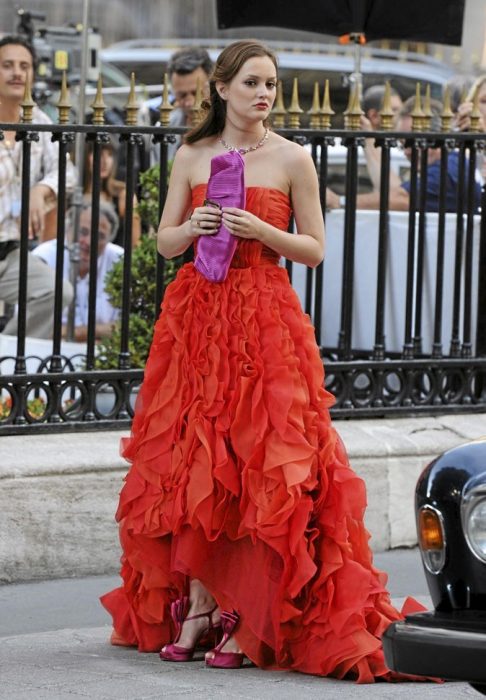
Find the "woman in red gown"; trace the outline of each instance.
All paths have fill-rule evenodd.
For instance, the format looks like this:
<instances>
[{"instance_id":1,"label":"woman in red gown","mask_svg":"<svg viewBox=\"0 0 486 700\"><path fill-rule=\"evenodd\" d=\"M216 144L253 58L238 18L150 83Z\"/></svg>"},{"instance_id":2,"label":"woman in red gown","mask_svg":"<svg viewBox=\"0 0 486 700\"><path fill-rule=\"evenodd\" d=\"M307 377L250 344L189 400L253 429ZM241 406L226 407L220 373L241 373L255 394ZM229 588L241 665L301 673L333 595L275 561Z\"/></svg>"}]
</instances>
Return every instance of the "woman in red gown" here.
<instances>
[{"instance_id":1,"label":"woman in red gown","mask_svg":"<svg viewBox=\"0 0 486 700\"><path fill-rule=\"evenodd\" d=\"M385 575L374 568L363 518L366 505L365 485L349 466L345 450L328 417L333 398L324 388L323 368L310 319L306 316L279 260L281 256L314 267L324 258L324 228L314 164L304 148L268 131L266 125L276 94L277 69L274 54L258 42L238 41L220 54L211 83L211 104L205 121L193 130L176 155L158 235L158 250L167 258L178 255L203 236L213 236L222 221L239 242L229 273L222 283L209 282L191 263L184 266L167 290L156 327L130 438L123 449L131 464L117 510L122 548L122 586L101 598L114 620L113 643L137 646L140 651L159 651L163 660L189 661L197 644L210 633L225 632L220 644L206 655L207 665L237 668L245 656L260 667L288 669L367 682L392 676L385 666L380 639L389 622L402 616L391 606ZM235 148L245 157L246 209L223 208L222 212L203 204L212 157ZM287 232L292 211L299 235Z\"/></svg>"}]
</instances>

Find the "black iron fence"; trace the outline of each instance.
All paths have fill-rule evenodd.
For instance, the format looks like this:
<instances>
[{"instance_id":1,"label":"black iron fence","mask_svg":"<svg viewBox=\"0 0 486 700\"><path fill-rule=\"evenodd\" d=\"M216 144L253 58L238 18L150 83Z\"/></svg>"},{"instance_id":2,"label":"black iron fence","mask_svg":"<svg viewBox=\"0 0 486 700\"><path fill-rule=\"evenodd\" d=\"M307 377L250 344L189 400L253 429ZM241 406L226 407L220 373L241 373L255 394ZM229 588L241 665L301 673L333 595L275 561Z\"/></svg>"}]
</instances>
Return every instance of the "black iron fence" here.
<instances>
[{"instance_id":1,"label":"black iron fence","mask_svg":"<svg viewBox=\"0 0 486 700\"><path fill-rule=\"evenodd\" d=\"M292 282L314 324L326 371L326 386L337 398L332 412L335 418L427 412L486 411L486 195L483 187L477 203L478 175L486 146L482 133L387 133L305 129L283 129L279 132L309 149L316 164L327 231L327 259L314 270L284 260ZM181 129L147 127L10 124L1 128L15 133L22 146L22 185L20 228L20 271L17 309L18 331L14 339L0 332L0 434L30 431L101 429L129 426L137 390L143 378L143 369L134 367L130 350L132 274L132 216L135 194L140 200L139 173L148 167L155 149L160 166L157 210L161 212L166 194L168 168L167 149ZM41 131L49 131L59 146L59 190L57 206L54 326L52 339L31 339L26 332L27 283L29 258L28 218L31 146ZM101 367L96 332L97 265L102 146L109 138L119 140L125 166L125 204L121 308L117 325L117 369ZM84 343L75 347L65 340L62 301L67 206L79 206L79 196L65 191L66 157L76 137L92 142L93 168L87 337ZM378 208L365 211L356 207L359 192L371 188L366 180L362 149L365 138L373 138L381 150ZM389 211L389 168L408 169L410 206L407 212ZM427 210L427 159L431 148L440 150L440 182L435 213ZM155 318L164 294L164 260L159 257L152 271L156 281L154 298L145 299ZM453 210L448 199L448 156L455 153L459 170ZM346 198L344 208L326 210L326 189L330 185ZM399 143L411 149L408 161L396 147Z\"/></svg>"}]
</instances>

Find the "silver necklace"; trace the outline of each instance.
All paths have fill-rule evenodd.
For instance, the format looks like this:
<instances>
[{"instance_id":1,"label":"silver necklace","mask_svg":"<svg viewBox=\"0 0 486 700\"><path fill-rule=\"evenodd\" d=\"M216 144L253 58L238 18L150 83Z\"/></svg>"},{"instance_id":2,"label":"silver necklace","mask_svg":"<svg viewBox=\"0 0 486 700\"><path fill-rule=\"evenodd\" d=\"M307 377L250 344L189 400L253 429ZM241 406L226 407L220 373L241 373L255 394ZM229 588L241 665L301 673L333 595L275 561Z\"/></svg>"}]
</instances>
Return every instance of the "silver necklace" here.
<instances>
[{"instance_id":1,"label":"silver necklace","mask_svg":"<svg viewBox=\"0 0 486 700\"><path fill-rule=\"evenodd\" d=\"M219 138L219 141L224 148L229 151L236 151L242 155L243 155L251 151L257 150L258 148L262 147L268 138L269 134L269 129L265 127L265 132L261 140L257 143L253 145L248 147L244 147L240 148L226 143L222 137Z\"/></svg>"}]
</instances>

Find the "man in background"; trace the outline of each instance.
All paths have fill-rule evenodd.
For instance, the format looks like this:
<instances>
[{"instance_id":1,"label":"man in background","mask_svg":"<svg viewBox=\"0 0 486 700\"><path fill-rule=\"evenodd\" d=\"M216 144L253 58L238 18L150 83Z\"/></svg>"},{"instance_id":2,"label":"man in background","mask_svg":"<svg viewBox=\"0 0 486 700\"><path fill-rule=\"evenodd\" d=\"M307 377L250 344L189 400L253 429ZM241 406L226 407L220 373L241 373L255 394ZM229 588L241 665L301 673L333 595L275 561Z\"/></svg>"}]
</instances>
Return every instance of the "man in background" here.
<instances>
[{"instance_id":1,"label":"man in background","mask_svg":"<svg viewBox=\"0 0 486 700\"><path fill-rule=\"evenodd\" d=\"M430 147L427 153L426 190L425 211L432 212L439 212L441 148ZM445 185L445 212L456 212L458 208L459 160L459 153L454 149L447 155L447 175ZM410 181L402 182L397 184L390 174L389 210L408 211L410 206ZM412 132L412 117L415 107L415 97L410 97L403 105L398 116L396 128L400 132ZM373 192L358 194L356 201L356 209L378 209L380 204L380 193L376 188ZM443 108L442 104L436 100L431 100L431 120L430 131L439 132L441 128L441 115ZM345 207L345 198L339 196L328 187L326 194L326 203L330 209ZM481 190L479 183L475 181L474 186L474 192L475 200L474 211L477 212L480 204ZM468 190L467 173L468 169L466 164L464 179L464 192ZM410 160L412 150L408 147L404 147L405 156ZM423 174L419 172L416 191L420 191L420 180Z\"/></svg>"},{"instance_id":2,"label":"man in background","mask_svg":"<svg viewBox=\"0 0 486 700\"><path fill-rule=\"evenodd\" d=\"M207 99L209 95L209 78L213 69L213 63L208 53L204 48L190 47L178 51L173 54L168 64L167 69L171 86L174 108L171 112L169 126L180 127L185 126L189 127L193 126L193 108L195 103L198 80L200 85L203 99ZM159 117L160 96L148 102L152 117L152 121L157 122ZM181 142L180 136L176 138L176 143L169 146L168 159L172 160Z\"/></svg>"},{"instance_id":3,"label":"man in background","mask_svg":"<svg viewBox=\"0 0 486 700\"><path fill-rule=\"evenodd\" d=\"M110 203L100 200L99 208L98 259L97 271L96 308L96 327L95 334L97 339L105 337L111 333L113 325L119 315L119 310L114 308L110 302L105 287L107 274L123 254L123 248L111 242L114 238L118 229L119 221L114 208ZM79 266L77 271L76 286L75 318L74 341L84 342L87 338L89 287L90 286L89 273L91 242L91 207L90 203L84 203L81 211L79 225ZM55 267L56 261L57 241L53 239L45 242L35 248L34 255L41 259L51 268ZM66 245L64 259L64 284L71 278L71 268L72 262ZM65 315L63 319L64 331L67 319Z\"/></svg>"},{"instance_id":4,"label":"man in background","mask_svg":"<svg viewBox=\"0 0 486 700\"><path fill-rule=\"evenodd\" d=\"M362 102L362 107L364 114L361 119L360 126L363 131L378 131L382 130L380 113L383 108L385 89L385 85L374 85L367 88L364 92ZM368 172L374 190L379 190L380 185L381 165L381 148L375 146L375 138L366 138L364 150ZM390 107L395 116L396 121L403 104L398 92L391 87L390 94ZM390 172L390 182L391 186L400 186L399 173L394 170L392 161Z\"/></svg>"},{"instance_id":5,"label":"man in background","mask_svg":"<svg viewBox=\"0 0 486 700\"><path fill-rule=\"evenodd\" d=\"M19 248L20 244L22 143L15 139L16 131L3 131L4 138L0 142L0 300L14 307L18 301L20 266ZM29 215L28 234L30 239L42 239L47 212L56 205L58 182L58 144L51 142L51 133L40 131L38 140L31 143ZM32 84L34 76L35 56L33 48L23 37L5 36L0 40L0 123L21 123L21 106L27 80ZM29 337L52 338L55 279L54 272L29 253L28 257L27 280L26 332ZM50 119L36 106L33 111L33 124L50 124ZM75 177L72 163L68 162L66 183L67 191L73 190ZM7 334L17 335L17 318L14 313L3 330ZM63 290L63 303L68 304L72 297L72 287L67 283Z\"/></svg>"}]
</instances>

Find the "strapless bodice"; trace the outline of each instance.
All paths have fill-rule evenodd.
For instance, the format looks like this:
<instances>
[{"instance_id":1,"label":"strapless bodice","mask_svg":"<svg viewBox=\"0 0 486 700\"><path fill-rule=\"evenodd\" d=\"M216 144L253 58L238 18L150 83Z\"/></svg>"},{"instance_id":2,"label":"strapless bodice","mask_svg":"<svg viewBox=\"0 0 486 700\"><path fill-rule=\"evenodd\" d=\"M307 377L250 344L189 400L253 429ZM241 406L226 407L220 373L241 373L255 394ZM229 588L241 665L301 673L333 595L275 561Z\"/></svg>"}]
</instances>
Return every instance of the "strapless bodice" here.
<instances>
[{"instance_id":1,"label":"strapless bodice","mask_svg":"<svg viewBox=\"0 0 486 700\"><path fill-rule=\"evenodd\" d=\"M246 210L273 226L284 231L288 230L291 213L290 199L285 193L277 189L262 187L246 187ZM247 267L261 264L278 263L280 256L274 251L255 240L246 240L240 239L230 267ZM203 205L207 186L204 182L195 186L192 190L192 208Z\"/></svg>"}]
</instances>

